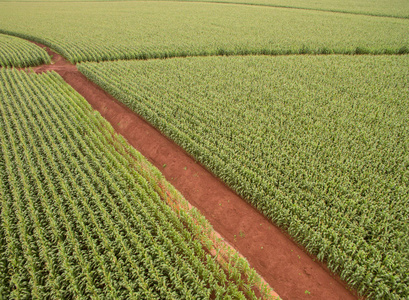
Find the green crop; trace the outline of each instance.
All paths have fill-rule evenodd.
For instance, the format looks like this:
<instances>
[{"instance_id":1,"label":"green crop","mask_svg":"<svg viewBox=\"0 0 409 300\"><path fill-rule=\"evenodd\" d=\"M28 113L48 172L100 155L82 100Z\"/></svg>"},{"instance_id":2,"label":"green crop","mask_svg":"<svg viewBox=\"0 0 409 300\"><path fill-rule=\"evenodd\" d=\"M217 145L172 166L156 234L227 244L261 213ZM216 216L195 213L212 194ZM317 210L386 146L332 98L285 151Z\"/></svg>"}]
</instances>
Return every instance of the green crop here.
<instances>
[{"instance_id":1,"label":"green crop","mask_svg":"<svg viewBox=\"0 0 409 300\"><path fill-rule=\"evenodd\" d=\"M11 3L1 3L0 18L0 32L12 34L40 42L52 48L73 62L174 57L174 56L235 55L265 54L269 55L292 54L328 54L332 53L347 54L392 54L409 52L409 19L400 19L335 13L316 11L254 6L207 3L167 2L105 2Z\"/></svg>"},{"instance_id":2,"label":"green crop","mask_svg":"<svg viewBox=\"0 0 409 300\"><path fill-rule=\"evenodd\" d=\"M405 0L313 0L315 1L307 0L206 0L206 2L231 3L257 5L261 5L277 7L295 8L300 9L314 10L336 12L367 15L403 18L409 18L409 2Z\"/></svg>"},{"instance_id":3,"label":"green crop","mask_svg":"<svg viewBox=\"0 0 409 300\"><path fill-rule=\"evenodd\" d=\"M51 59L45 50L39 47L34 44L22 39L16 37L0 34L0 66L7 67L26 67L40 65L45 63L49 63Z\"/></svg>"},{"instance_id":4,"label":"green crop","mask_svg":"<svg viewBox=\"0 0 409 300\"><path fill-rule=\"evenodd\" d=\"M235 299L257 299L251 287L260 285L261 279L236 252L227 248L214 234L210 226L197 210L190 208L182 197L142 155L129 146L98 113L54 72L40 75L2 68L0 75L0 298L5 299L71 299L75 298L128 299L209 299L212 295L219 299L231 297ZM214 252L216 246L226 260L213 258L208 252ZM264 287L264 292L268 294L268 287Z\"/></svg>"},{"instance_id":5,"label":"green crop","mask_svg":"<svg viewBox=\"0 0 409 300\"><path fill-rule=\"evenodd\" d=\"M335 0L321 0L317 1L303 0L197 0L199 2L210 2L235 4L269 6L276 7L290 8L336 12L355 14L401 18L409 18L409 4L407 0ZM84 0L44 0L51 2L83 2ZM2 0L1 2L21 2L35 1L37 0ZM184 2L184 1L191 2L196 0L168 0L173 2L177 1ZM102 2L107 1L116 1L114 0L97 0ZM85 0L88 1L96 2L96 0ZM165 0L157 0L161 2Z\"/></svg>"},{"instance_id":6,"label":"green crop","mask_svg":"<svg viewBox=\"0 0 409 300\"><path fill-rule=\"evenodd\" d=\"M409 56L332 56L244 57L211 57L142 61L129 61L79 64L80 71L115 97L139 114L186 150L194 157L293 237L361 293L376 299L401 299L409 297L409 180Z\"/></svg>"}]
</instances>

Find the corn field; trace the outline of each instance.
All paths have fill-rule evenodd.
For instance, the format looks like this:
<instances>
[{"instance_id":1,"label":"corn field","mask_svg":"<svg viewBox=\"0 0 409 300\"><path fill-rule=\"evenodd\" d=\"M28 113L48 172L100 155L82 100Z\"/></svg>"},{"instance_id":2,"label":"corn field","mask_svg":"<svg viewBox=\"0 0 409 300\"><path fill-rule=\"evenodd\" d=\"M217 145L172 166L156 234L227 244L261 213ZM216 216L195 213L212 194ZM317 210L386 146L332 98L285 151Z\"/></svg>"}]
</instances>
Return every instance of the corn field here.
<instances>
[{"instance_id":1,"label":"corn field","mask_svg":"<svg viewBox=\"0 0 409 300\"><path fill-rule=\"evenodd\" d=\"M204 299L214 298L256 299L254 286L266 297L270 289L261 283L261 279L236 252L222 245L221 241L214 238L212 228L198 211L188 208L185 200L142 155L128 145L98 113L54 72L39 75L11 69L0 69L0 78L0 224L0 298L7 299ZM220 258L210 255L216 248L220 250Z\"/></svg>"},{"instance_id":2,"label":"corn field","mask_svg":"<svg viewBox=\"0 0 409 300\"><path fill-rule=\"evenodd\" d=\"M356 14L374 16L392 17L397 18L409 18L409 3L405 0L358 0L360 1L352 0L318 0L314 1L304 0L227 0L206 0L206 2L228 3L253 5L268 6L282 8L292 8L310 10L314 10L330 12L336 12L352 14Z\"/></svg>"},{"instance_id":3,"label":"corn field","mask_svg":"<svg viewBox=\"0 0 409 300\"><path fill-rule=\"evenodd\" d=\"M51 59L45 50L25 40L16 37L0 34L0 67L26 67L39 65L49 63Z\"/></svg>"},{"instance_id":4,"label":"corn field","mask_svg":"<svg viewBox=\"0 0 409 300\"><path fill-rule=\"evenodd\" d=\"M18 36L39 42L53 49L72 62L100 61L197 56L226 55L258 55L323 54L409 54L409 19L390 18L336 13L321 11L242 5L189 2L143 1L69 2L53 2L31 3L3 2L0 12L0 32ZM397 5L393 6L388 1L388 7L395 7L395 11L406 11ZM371 0L372 8L376 6Z\"/></svg>"},{"instance_id":5,"label":"corn field","mask_svg":"<svg viewBox=\"0 0 409 300\"><path fill-rule=\"evenodd\" d=\"M235 0L196 0L199 2L209 2L224 3L262 6L282 8L292 8L310 10L314 10L330 12L336 12L353 14L398 18L409 18L409 6L407 0L361 0L358 2L355 0L318 0L314 1L304 0ZM16 2L24 2L35 1L37 0L12 0ZM67 0L45 0L52 2L64 2ZM185 0L177 0L181 2L193 2ZM81 0L76 0L70 2L84 2ZM99 0L102 2L111 0ZM85 0L88 1L95 1L93 0Z\"/></svg>"},{"instance_id":6,"label":"corn field","mask_svg":"<svg viewBox=\"0 0 409 300\"><path fill-rule=\"evenodd\" d=\"M281 227L361 293L375 299L401 299L409 297L409 205L409 122L409 56L353 56L215 57L175 59L152 61L129 61L79 64L80 71L176 142L264 214Z\"/></svg>"}]
</instances>

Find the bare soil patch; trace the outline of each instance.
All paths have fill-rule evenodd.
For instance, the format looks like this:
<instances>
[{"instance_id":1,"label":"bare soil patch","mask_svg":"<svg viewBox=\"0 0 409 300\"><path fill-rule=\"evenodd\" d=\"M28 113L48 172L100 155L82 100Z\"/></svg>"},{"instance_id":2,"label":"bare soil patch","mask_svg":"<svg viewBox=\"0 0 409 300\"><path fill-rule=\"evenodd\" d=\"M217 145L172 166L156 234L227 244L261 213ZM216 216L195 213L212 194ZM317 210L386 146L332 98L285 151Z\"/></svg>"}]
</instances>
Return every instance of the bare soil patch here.
<instances>
[{"instance_id":1,"label":"bare soil patch","mask_svg":"<svg viewBox=\"0 0 409 300\"><path fill-rule=\"evenodd\" d=\"M180 147L163 135L144 120L93 83L78 71L76 67L68 62L62 57L47 48L48 53L53 56L53 64L32 68L36 73L53 70L61 75L63 79L85 98L104 118L108 120L117 132L126 138L129 143L140 152L163 173L167 180L177 188L192 205L199 209L221 236L247 259L252 267L266 280L283 299L343 299L359 299L356 293L349 291L347 286L338 276L331 273L326 266L310 255L287 235L241 198L216 177L198 163ZM37 43L40 47L46 47Z\"/></svg>"}]
</instances>

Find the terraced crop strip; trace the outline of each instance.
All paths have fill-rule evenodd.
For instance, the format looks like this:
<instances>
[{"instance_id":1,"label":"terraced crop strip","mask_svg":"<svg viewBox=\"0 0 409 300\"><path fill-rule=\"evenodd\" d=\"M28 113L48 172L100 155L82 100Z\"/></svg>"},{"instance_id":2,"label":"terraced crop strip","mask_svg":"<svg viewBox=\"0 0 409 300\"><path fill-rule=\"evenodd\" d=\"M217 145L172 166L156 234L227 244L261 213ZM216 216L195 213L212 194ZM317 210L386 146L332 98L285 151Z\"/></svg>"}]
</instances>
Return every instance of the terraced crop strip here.
<instances>
[{"instance_id":1,"label":"terraced crop strip","mask_svg":"<svg viewBox=\"0 0 409 300\"><path fill-rule=\"evenodd\" d=\"M0 210L0 295L4 298L70 299L74 298L129 299L201 299L231 297L235 299L256 298L251 288L255 285L261 286L259 277L237 253L217 245L218 241L211 236L212 228L195 209L189 210L185 201L144 158L126 143L98 113L55 73L36 75L3 68L0 72ZM216 259L206 252L214 252L216 246L220 255Z\"/></svg>"},{"instance_id":2,"label":"terraced crop strip","mask_svg":"<svg viewBox=\"0 0 409 300\"><path fill-rule=\"evenodd\" d=\"M165 2L122 2L100 2L16 3L3 3L0 12L0 32L12 34L45 44L64 56L72 62L173 57L173 56L269 54L273 55L306 53L319 54L333 53L348 54L361 54L365 53L378 54L409 53L409 19L401 19L345 14L308 10L301 10L267 7L209 3Z\"/></svg>"},{"instance_id":3,"label":"terraced crop strip","mask_svg":"<svg viewBox=\"0 0 409 300\"><path fill-rule=\"evenodd\" d=\"M360 292L377 299L401 299L409 297L409 228L408 223L409 209L409 122L409 56L356 56L210 57L127 62L83 63L78 66L82 73L143 117L176 142L225 182L319 258L326 261L330 269L338 273Z\"/></svg>"},{"instance_id":4,"label":"terraced crop strip","mask_svg":"<svg viewBox=\"0 0 409 300\"><path fill-rule=\"evenodd\" d=\"M5 67L24 67L35 66L51 62L51 59L45 50L39 47L34 44L22 39L16 37L0 34L0 66Z\"/></svg>"}]
</instances>

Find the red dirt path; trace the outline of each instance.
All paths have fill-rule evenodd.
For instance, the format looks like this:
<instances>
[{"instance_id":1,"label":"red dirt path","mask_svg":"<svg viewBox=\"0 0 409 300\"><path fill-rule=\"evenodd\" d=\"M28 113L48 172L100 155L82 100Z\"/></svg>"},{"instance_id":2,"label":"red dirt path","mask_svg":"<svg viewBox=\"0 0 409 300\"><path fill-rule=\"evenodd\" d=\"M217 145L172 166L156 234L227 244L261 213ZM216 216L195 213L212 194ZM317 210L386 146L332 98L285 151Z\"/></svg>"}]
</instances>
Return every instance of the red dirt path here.
<instances>
[{"instance_id":1,"label":"red dirt path","mask_svg":"<svg viewBox=\"0 0 409 300\"><path fill-rule=\"evenodd\" d=\"M53 56L53 64L32 68L35 72L39 73L50 70L56 71L69 84L83 96L103 117L109 121L116 131L125 137L130 144L140 152L163 173L167 180L175 186L193 206L197 208L209 221L217 232L221 234L225 240L241 253L257 271L274 289L284 299L338 299L342 300L353 299L358 299L356 293L350 292L338 276L331 274L327 268L313 257L309 255L283 232L242 199L229 188L198 163L182 149L159 132L140 117L89 80L78 71L76 67L68 62L62 57L47 48L48 53ZM37 43L40 47L46 47Z\"/></svg>"}]
</instances>

